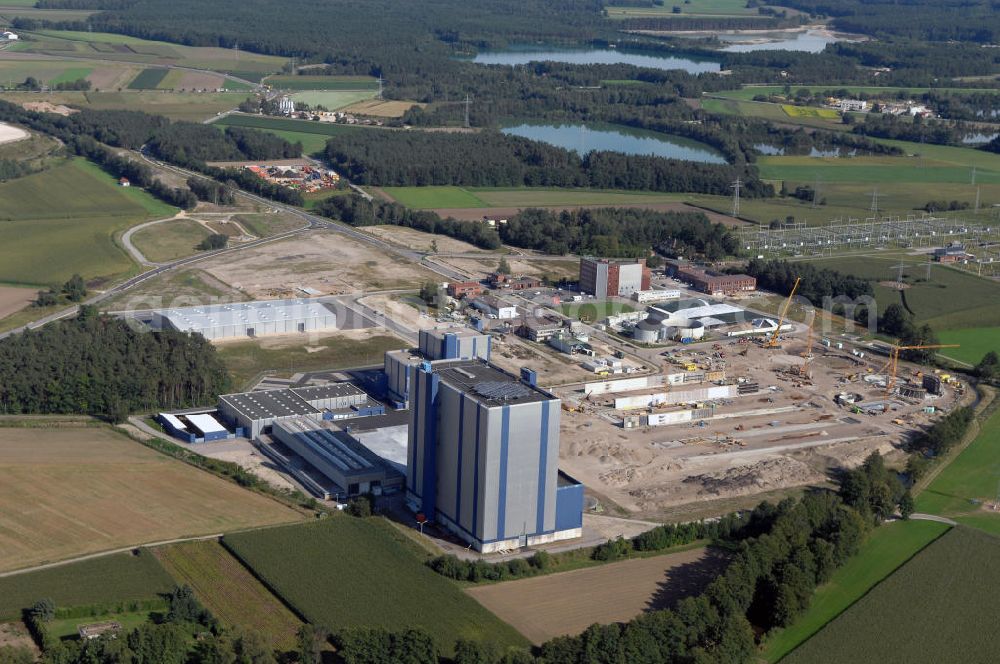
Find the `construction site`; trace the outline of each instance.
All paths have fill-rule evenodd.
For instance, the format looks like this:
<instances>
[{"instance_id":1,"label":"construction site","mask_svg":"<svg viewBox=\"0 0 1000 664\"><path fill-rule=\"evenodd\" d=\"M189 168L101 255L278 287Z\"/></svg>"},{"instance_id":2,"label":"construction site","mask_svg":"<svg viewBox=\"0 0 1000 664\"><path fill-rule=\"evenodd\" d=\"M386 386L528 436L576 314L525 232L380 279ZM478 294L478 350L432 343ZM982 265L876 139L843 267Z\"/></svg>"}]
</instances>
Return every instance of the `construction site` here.
<instances>
[{"instance_id":1,"label":"construction site","mask_svg":"<svg viewBox=\"0 0 1000 664\"><path fill-rule=\"evenodd\" d=\"M602 380L553 389L572 416L562 418L562 466L608 504L647 518L697 518L721 509L748 506L770 493L777 497L797 487L825 484L835 469L857 465L875 449L891 460L903 459L901 447L915 431L924 428L945 413L974 399L973 390L946 373L928 372L899 358L912 348L869 343L847 337L825 338L813 333L812 325L796 325L794 332L673 347L661 353L659 371L645 376Z\"/></svg>"}]
</instances>

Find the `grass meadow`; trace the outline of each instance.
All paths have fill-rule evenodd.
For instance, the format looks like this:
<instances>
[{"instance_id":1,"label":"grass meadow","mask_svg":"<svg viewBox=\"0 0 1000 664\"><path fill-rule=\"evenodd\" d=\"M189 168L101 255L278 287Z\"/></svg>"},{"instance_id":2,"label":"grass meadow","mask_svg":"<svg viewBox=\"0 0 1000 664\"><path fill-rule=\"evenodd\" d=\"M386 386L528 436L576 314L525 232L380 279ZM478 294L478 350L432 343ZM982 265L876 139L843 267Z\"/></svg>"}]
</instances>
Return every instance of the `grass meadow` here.
<instances>
[{"instance_id":1,"label":"grass meadow","mask_svg":"<svg viewBox=\"0 0 1000 664\"><path fill-rule=\"evenodd\" d=\"M952 330L944 330L938 334L942 344L959 344L960 348L942 350L940 354L950 358L973 365L979 362L987 352L993 351L1000 354L1000 327L982 327Z\"/></svg>"},{"instance_id":2,"label":"grass meadow","mask_svg":"<svg viewBox=\"0 0 1000 664\"><path fill-rule=\"evenodd\" d=\"M142 253L147 259L153 262L165 262L197 253L196 245L211 234L201 223L188 219L177 219L149 226L135 233L132 237L132 242Z\"/></svg>"},{"instance_id":3,"label":"grass meadow","mask_svg":"<svg viewBox=\"0 0 1000 664\"><path fill-rule=\"evenodd\" d=\"M1000 538L959 526L945 534L904 565L782 661L788 664L820 664L850 662L854 664L884 664L888 662L990 662L996 658L995 620L1000 607Z\"/></svg>"},{"instance_id":4,"label":"grass meadow","mask_svg":"<svg viewBox=\"0 0 1000 664\"><path fill-rule=\"evenodd\" d=\"M364 519L336 516L320 522L227 535L222 542L275 592L311 622L336 628L379 626L397 630L410 626L423 628L434 637L443 652L450 656L457 638L493 641L502 645L527 645L525 638L462 592L456 584L438 575L422 563L427 552L416 550L417 544L380 518Z\"/></svg>"},{"instance_id":5,"label":"grass meadow","mask_svg":"<svg viewBox=\"0 0 1000 664\"><path fill-rule=\"evenodd\" d=\"M946 466L917 497L916 504L917 511L949 517L968 525L1000 535L1000 513L984 508L983 503L997 500L998 482L1000 478L1000 409L983 423L977 438Z\"/></svg>"},{"instance_id":6,"label":"grass meadow","mask_svg":"<svg viewBox=\"0 0 1000 664\"><path fill-rule=\"evenodd\" d=\"M337 90L349 90L356 91L360 90L373 91L378 91L378 80L365 76L338 76L316 75L274 75L266 78L263 83L278 89L299 91L316 90L332 91Z\"/></svg>"},{"instance_id":7,"label":"grass meadow","mask_svg":"<svg viewBox=\"0 0 1000 664\"><path fill-rule=\"evenodd\" d=\"M369 90L310 90L292 93L291 97L294 101L307 104L312 107L322 106L329 110L338 110L359 102L373 98L375 93Z\"/></svg>"}]
</instances>

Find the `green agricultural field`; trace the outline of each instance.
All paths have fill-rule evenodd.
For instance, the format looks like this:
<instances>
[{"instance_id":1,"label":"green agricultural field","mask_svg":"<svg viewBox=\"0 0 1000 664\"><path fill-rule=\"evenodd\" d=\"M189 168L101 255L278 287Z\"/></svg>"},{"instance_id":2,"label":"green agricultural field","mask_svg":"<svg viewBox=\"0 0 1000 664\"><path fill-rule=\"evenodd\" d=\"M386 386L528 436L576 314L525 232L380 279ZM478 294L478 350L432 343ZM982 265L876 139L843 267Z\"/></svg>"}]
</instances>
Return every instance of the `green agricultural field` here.
<instances>
[{"instance_id":1,"label":"green agricultural field","mask_svg":"<svg viewBox=\"0 0 1000 664\"><path fill-rule=\"evenodd\" d=\"M293 143L298 142L302 143L303 151L307 154L316 154L323 151L330 136L350 131L358 131L356 127L331 123L242 115L230 115L213 124L223 129L230 126L255 128L271 133Z\"/></svg>"},{"instance_id":2,"label":"green agricultural field","mask_svg":"<svg viewBox=\"0 0 1000 664\"><path fill-rule=\"evenodd\" d=\"M996 501L998 479L1000 475L1000 411L996 411L982 426L977 438L948 464L918 496L916 503L917 511L946 516L968 525L1000 535L1000 512L991 511L984 507L984 503Z\"/></svg>"},{"instance_id":3,"label":"green agricultural field","mask_svg":"<svg viewBox=\"0 0 1000 664\"><path fill-rule=\"evenodd\" d=\"M383 335L359 340L335 336L320 339L309 348L299 339L284 346L270 341L265 349L258 341L228 342L219 346L218 351L220 357L234 379L236 386L245 386L255 377L267 372L282 375L290 375L296 372L328 370L381 363L385 351L403 348L405 344L395 337Z\"/></svg>"},{"instance_id":4,"label":"green agricultural field","mask_svg":"<svg viewBox=\"0 0 1000 664\"><path fill-rule=\"evenodd\" d=\"M559 188L523 188L469 188L468 191L480 199L488 206L506 207L553 206L595 205L609 205L658 204L680 202L694 199L693 195L671 193L591 189Z\"/></svg>"},{"instance_id":5,"label":"green agricultural field","mask_svg":"<svg viewBox=\"0 0 1000 664\"><path fill-rule=\"evenodd\" d=\"M155 549L154 554L179 584L189 585L195 592L199 600L227 627L236 627L261 634L269 644L284 650L294 648L296 632L302 622L237 560L214 539L172 545Z\"/></svg>"},{"instance_id":6,"label":"green agricultural field","mask_svg":"<svg viewBox=\"0 0 1000 664\"><path fill-rule=\"evenodd\" d=\"M972 328L957 330L946 330L939 333L941 344L959 344L961 348L941 350L941 355L972 365L978 363L986 353L993 351L1000 354L1000 326L990 328Z\"/></svg>"},{"instance_id":7,"label":"green agricultural field","mask_svg":"<svg viewBox=\"0 0 1000 664\"><path fill-rule=\"evenodd\" d=\"M885 524L872 533L856 555L835 572L831 580L817 589L806 612L797 619L793 625L769 636L765 642L763 656L769 662L777 662L861 598L872 588L949 529L948 525L927 521L909 521Z\"/></svg>"},{"instance_id":8,"label":"green agricultural field","mask_svg":"<svg viewBox=\"0 0 1000 664\"><path fill-rule=\"evenodd\" d=\"M224 543L270 587L312 623L338 628L376 626L397 630L410 626L423 628L434 637L446 656L452 653L455 640L461 638L495 642L501 645L526 645L527 641L511 627L501 621L461 591L458 585L438 575L423 564L427 551L417 551L417 545L380 518L364 519L339 516L320 522L287 528L277 528L225 536Z\"/></svg>"},{"instance_id":9,"label":"green agricultural field","mask_svg":"<svg viewBox=\"0 0 1000 664\"><path fill-rule=\"evenodd\" d=\"M137 90L151 90L156 89L167 76L170 70L163 68L146 68L128 85L128 89Z\"/></svg>"},{"instance_id":10,"label":"green agricultural field","mask_svg":"<svg viewBox=\"0 0 1000 664\"><path fill-rule=\"evenodd\" d=\"M468 190L461 187L451 186L415 186L413 187L385 187L381 190L401 204L411 208L420 209L453 208L471 208L490 207L484 201Z\"/></svg>"},{"instance_id":11,"label":"green agricultural field","mask_svg":"<svg viewBox=\"0 0 1000 664\"><path fill-rule=\"evenodd\" d=\"M786 664L884 664L888 662L992 662L996 656L995 618L1000 608L1000 538L960 526L947 533L907 563L785 659Z\"/></svg>"},{"instance_id":12,"label":"green agricultural field","mask_svg":"<svg viewBox=\"0 0 1000 664\"><path fill-rule=\"evenodd\" d=\"M378 89L378 80L365 76L347 76L303 75L296 76L288 75L274 75L266 78L263 82L272 87L285 90L326 90L330 91L337 90L364 90L369 91Z\"/></svg>"},{"instance_id":13,"label":"green agricultural field","mask_svg":"<svg viewBox=\"0 0 1000 664\"><path fill-rule=\"evenodd\" d=\"M928 323L937 331L1000 324L1000 307L996 306L1000 293L1000 283L938 264L931 264L930 281L926 280L928 263L925 257L913 256L870 256L858 256L808 259L816 267L826 267L873 281L875 295L880 311L893 302L902 303L920 323ZM899 273L897 267L902 262L904 267L902 271L903 280L909 287L901 292L876 283L882 281L894 281Z\"/></svg>"},{"instance_id":14,"label":"green agricultural field","mask_svg":"<svg viewBox=\"0 0 1000 664\"><path fill-rule=\"evenodd\" d=\"M609 18L616 19L649 18L664 18L690 16L747 16L759 14L755 8L749 8L744 0L691 0L684 3L676 3L681 10L680 15L673 12L674 3L665 3L659 6L655 5L650 7L618 7L613 5L605 7Z\"/></svg>"},{"instance_id":15,"label":"green agricultural field","mask_svg":"<svg viewBox=\"0 0 1000 664\"><path fill-rule=\"evenodd\" d=\"M30 606L39 599L51 598L58 607L64 607L142 599L155 599L158 594L169 592L176 583L147 550L138 550L137 554L125 553L112 555L23 574L0 578L0 622L20 618L21 610Z\"/></svg>"},{"instance_id":16,"label":"green agricultural field","mask_svg":"<svg viewBox=\"0 0 1000 664\"><path fill-rule=\"evenodd\" d=\"M335 91L309 90L311 91L296 92L291 95L292 99L296 102L307 104L312 107L322 106L329 110L337 110L361 101L373 98L376 94L372 91L361 91L343 90Z\"/></svg>"},{"instance_id":17,"label":"green agricultural field","mask_svg":"<svg viewBox=\"0 0 1000 664\"><path fill-rule=\"evenodd\" d=\"M758 163L761 178L767 180L784 180L790 183L811 183L817 179L824 183L864 183L869 185L876 183L896 183L959 184L968 185L973 194L975 190L971 185L971 166L925 157L858 156L852 157L768 156L759 158ZM1000 184L1000 169L977 168L975 181L979 184ZM924 202L935 199L935 190L924 187Z\"/></svg>"},{"instance_id":18,"label":"green agricultural field","mask_svg":"<svg viewBox=\"0 0 1000 664\"><path fill-rule=\"evenodd\" d=\"M139 189L123 189L116 186L115 180L94 165L81 159L72 159L43 172L0 184L0 200L5 201L0 216L0 282L33 285L58 284L78 272L87 279L109 280L134 271L134 264L116 243L115 235L133 224L155 216L169 216L177 212Z\"/></svg>"},{"instance_id":19,"label":"green agricultural field","mask_svg":"<svg viewBox=\"0 0 1000 664\"><path fill-rule=\"evenodd\" d=\"M56 85L62 83L68 83L83 79L90 75L93 70L93 67L76 67L64 71L58 76L49 81L49 85Z\"/></svg>"},{"instance_id":20,"label":"green agricultural field","mask_svg":"<svg viewBox=\"0 0 1000 664\"><path fill-rule=\"evenodd\" d=\"M135 233L132 237L132 241L135 246L150 262L165 262L198 253L196 246L211 233L201 224L193 220L187 219L177 219L149 226Z\"/></svg>"},{"instance_id":21,"label":"green agricultural field","mask_svg":"<svg viewBox=\"0 0 1000 664\"><path fill-rule=\"evenodd\" d=\"M283 58L215 47L194 47L109 33L95 33L75 31L41 30L25 34L34 38L18 45L18 51L91 58L97 60L138 62L161 66L174 65L230 73L254 80L280 70L287 60Z\"/></svg>"}]
</instances>

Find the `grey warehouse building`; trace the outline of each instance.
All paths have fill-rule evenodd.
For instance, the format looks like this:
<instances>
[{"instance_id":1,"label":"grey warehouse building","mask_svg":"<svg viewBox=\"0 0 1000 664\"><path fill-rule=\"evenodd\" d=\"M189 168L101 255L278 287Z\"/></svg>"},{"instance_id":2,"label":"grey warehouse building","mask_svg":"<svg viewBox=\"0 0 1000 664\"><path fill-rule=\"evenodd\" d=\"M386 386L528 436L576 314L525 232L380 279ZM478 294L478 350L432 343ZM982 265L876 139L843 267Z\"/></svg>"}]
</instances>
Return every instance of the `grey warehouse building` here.
<instances>
[{"instance_id":1,"label":"grey warehouse building","mask_svg":"<svg viewBox=\"0 0 1000 664\"><path fill-rule=\"evenodd\" d=\"M213 339L299 333L332 329L337 329L337 314L324 303L315 300L301 299L285 299L166 309L153 312L152 319L153 326L159 329L170 329L182 332L199 333L208 339Z\"/></svg>"},{"instance_id":2,"label":"grey warehouse building","mask_svg":"<svg viewBox=\"0 0 1000 664\"><path fill-rule=\"evenodd\" d=\"M218 410L226 421L237 427L241 427L248 438L254 439L276 422L301 416L310 415L321 419L327 411L331 420L334 411L354 408L358 409L368 404L368 394L351 383L331 383L326 385L270 390L224 395L219 397ZM359 410L358 415L367 414Z\"/></svg>"},{"instance_id":3,"label":"grey warehouse building","mask_svg":"<svg viewBox=\"0 0 1000 664\"><path fill-rule=\"evenodd\" d=\"M487 553L547 543L582 536L583 486L558 472L560 401L556 397L485 362L472 360L442 360L422 363L413 377L407 468L407 500L411 507L455 533L480 551Z\"/></svg>"},{"instance_id":4,"label":"grey warehouse building","mask_svg":"<svg viewBox=\"0 0 1000 664\"><path fill-rule=\"evenodd\" d=\"M329 428L307 415L280 420L273 425L272 436L290 449L351 496L403 485L403 475L390 464L385 462L347 431L335 426Z\"/></svg>"}]
</instances>

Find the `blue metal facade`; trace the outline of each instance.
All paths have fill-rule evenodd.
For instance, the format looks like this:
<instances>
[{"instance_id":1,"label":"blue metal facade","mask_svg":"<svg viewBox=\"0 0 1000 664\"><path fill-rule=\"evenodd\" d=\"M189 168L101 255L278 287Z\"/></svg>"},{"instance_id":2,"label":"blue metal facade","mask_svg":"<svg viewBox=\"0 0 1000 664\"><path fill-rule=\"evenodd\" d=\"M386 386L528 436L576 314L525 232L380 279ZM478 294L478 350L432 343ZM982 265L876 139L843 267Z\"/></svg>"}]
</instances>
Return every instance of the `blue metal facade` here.
<instances>
[{"instance_id":1,"label":"blue metal facade","mask_svg":"<svg viewBox=\"0 0 1000 664\"><path fill-rule=\"evenodd\" d=\"M558 487L556 494L556 515L555 530L560 531L581 528L584 505L584 485L578 483Z\"/></svg>"}]
</instances>

